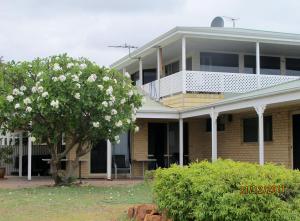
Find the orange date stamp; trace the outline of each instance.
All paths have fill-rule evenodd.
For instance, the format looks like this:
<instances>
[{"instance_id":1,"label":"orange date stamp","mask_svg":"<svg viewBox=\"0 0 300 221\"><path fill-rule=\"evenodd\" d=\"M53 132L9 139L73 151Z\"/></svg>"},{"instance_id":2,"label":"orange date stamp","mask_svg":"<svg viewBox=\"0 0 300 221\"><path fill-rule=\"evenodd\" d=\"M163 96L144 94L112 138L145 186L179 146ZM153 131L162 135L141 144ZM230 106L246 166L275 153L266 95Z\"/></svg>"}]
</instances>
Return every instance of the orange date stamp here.
<instances>
[{"instance_id":1,"label":"orange date stamp","mask_svg":"<svg viewBox=\"0 0 300 221\"><path fill-rule=\"evenodd\" d=\"M276 184L272 184L274 185L242 185L240 188L240 194L275 194L282 193L286 190L285 189L284 185Z\"/></svg>"}]
</instances>

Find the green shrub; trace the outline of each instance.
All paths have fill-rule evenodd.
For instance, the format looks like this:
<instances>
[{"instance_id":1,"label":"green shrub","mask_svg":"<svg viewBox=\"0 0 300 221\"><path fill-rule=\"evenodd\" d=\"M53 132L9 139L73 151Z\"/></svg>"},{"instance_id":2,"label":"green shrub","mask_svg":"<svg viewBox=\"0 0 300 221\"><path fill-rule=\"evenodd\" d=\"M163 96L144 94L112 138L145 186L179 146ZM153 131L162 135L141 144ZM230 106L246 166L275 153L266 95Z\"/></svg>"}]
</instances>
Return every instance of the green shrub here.
<instances>
[{"instance_id":1,"label":"green shrub","mask_svg":"<svg viewBox=\"0 0 300 221\"><path fill-rule=\"evenodd\" d=\"M282 166L276 166L272 164L267 164L263 167L256 164L237 162L229 160L219 160L214 163L205 161L198 163L194 163L188 166L182 167L174 165L170 168L166 169L159 169L155 172L155 176L153 184L154 199L160 209L166 209L171 217L176 221L209 220L258 220L271 221L300 220L300 172L287 169ZM246 186L258 187L253 189L248 188L248 194L242 194L241 190L245 190ZM278 189L268 188L261 190L262 187L285 187Z\"/></svg>"}]
</instances>

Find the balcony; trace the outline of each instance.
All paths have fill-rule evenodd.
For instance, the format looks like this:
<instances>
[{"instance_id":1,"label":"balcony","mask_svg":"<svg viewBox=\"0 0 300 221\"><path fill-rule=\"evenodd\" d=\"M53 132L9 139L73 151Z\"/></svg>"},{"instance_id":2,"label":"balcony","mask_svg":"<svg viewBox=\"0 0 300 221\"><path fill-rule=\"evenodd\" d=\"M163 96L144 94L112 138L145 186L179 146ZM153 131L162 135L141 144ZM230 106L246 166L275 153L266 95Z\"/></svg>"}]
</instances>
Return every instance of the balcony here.
<instances>
[{"instance_id":1,"label":"balcony","mask_svg":"<svg viewBox=\"0 0 300 221\"><path fill-rule=\"evenodd\" d=\"M236 94L240 93L244 93L255 90L280 84L283 83L294 80L299 79L299 77L282 75L272 75L236 73L208 72L198 71L183 71L164 77L159 80L154 81L149 83L142 86L142 88L151 98L158 99L164 97L171 96L175 94L186 93L232 93Z\"/></svg>"}]
</instances>

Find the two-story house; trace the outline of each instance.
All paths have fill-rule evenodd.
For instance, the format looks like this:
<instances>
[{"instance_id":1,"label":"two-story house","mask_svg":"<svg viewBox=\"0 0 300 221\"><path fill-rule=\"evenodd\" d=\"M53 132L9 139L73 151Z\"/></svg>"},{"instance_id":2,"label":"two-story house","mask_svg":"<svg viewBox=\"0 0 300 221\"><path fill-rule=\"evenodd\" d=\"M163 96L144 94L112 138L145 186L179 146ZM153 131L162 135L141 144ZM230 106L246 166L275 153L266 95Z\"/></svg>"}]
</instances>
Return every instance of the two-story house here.
<instances>
[{"instance_id":1,"label":"two-story house","mask_svg":"<svg viewBox=\"0 0 300 221\"><path fill-rule=\"evenodd\" d=\"M193 161L206 159L213 161L219 158L229 158L234 160L256 162L262 164L269 162L282 164L289 168L300 168L300 34L293 34L235 28L215 27L202 28L198 27L177 27L158 37L112 64L111 67L130 74L133 82L145 96L146 102L137 114L137 123L140 129L137 133L128 133L121 135L121 144L113 145L108 142L104 141L95 146L82 163L82 177L106 177L110 178L113 171L112 160L116 156L123 156L127 164L132 163L132 176L141 176L146 168L167 167L174 162L183 165Z\"/></svg>"}]
</instances>

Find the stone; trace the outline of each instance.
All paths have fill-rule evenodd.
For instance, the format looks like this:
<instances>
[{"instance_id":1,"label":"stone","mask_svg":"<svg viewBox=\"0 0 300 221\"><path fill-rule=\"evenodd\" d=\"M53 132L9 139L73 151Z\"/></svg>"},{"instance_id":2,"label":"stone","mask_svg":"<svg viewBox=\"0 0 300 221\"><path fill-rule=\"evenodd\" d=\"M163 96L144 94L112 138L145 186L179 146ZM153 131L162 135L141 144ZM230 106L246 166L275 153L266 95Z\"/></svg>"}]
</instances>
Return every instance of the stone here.
<instances>
[{"instance_id":1,"label":"stone","mask_svg":"<svg viewBox=\"0 0 300 221\"><path fill-rule=\"evenodd\" d=\"M162 216L158 214L147 214L145 217L144 221L162 221Z\"/></svg>"},{"instance_id":2,"label":"stone","mask_svg":"<svg viewBox=\"0 0 300 221\"><path fill-rule=\"evenodd\" d=\"M135 217L135 213L136 209L135 207L130 207L127 212L127 215L129 219L133 219Z\"/></svg>"},{"instance_id":3,"label":"stone","mask_svg":"<svg viewBox=\"0 0 300 221\"><path fill-rule=\"evenodd\" d=\"M136 215L134 217L136 221L144 221L146 215L149 214L154 213L152 212L156 211L156 206L151 204L143 204L141 205L136 207L135 214Z\"/></svg>"}]
</instances>

